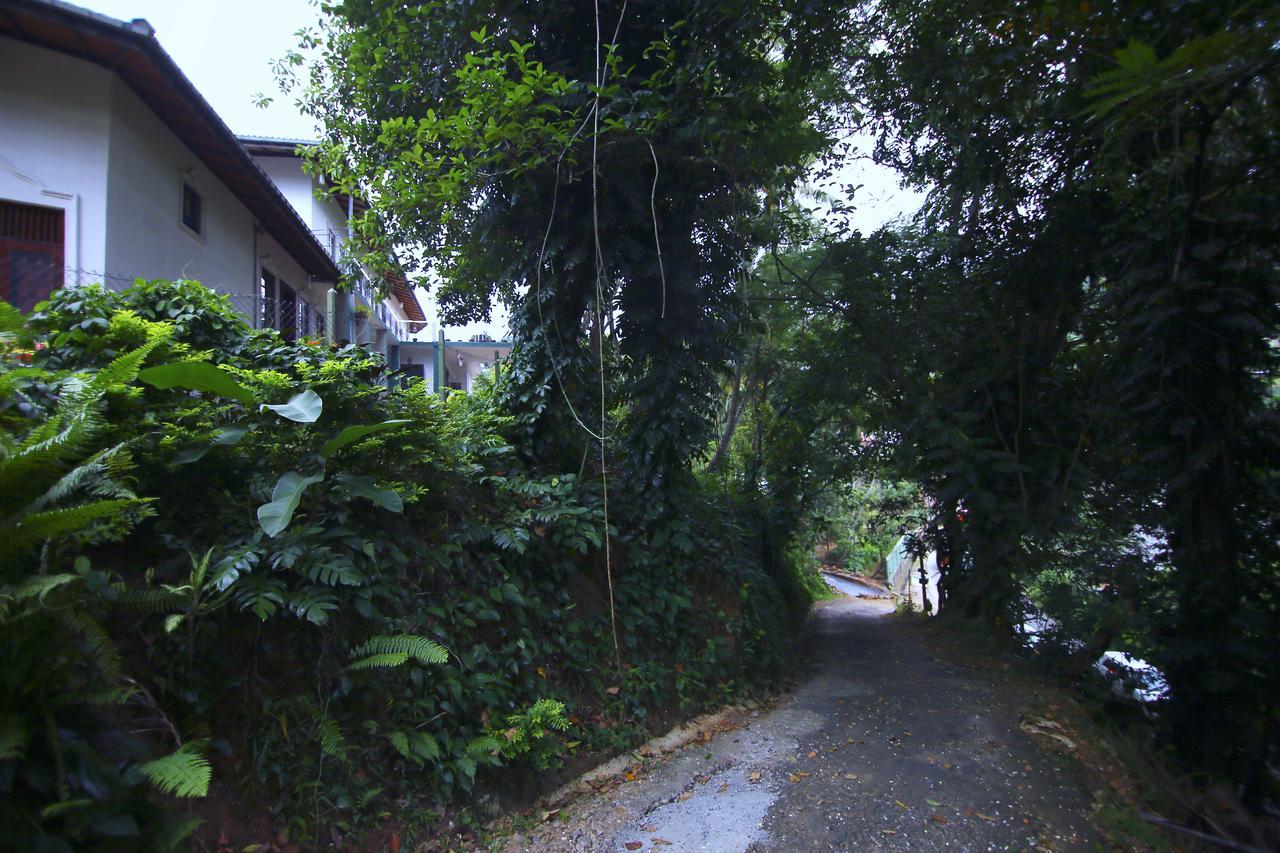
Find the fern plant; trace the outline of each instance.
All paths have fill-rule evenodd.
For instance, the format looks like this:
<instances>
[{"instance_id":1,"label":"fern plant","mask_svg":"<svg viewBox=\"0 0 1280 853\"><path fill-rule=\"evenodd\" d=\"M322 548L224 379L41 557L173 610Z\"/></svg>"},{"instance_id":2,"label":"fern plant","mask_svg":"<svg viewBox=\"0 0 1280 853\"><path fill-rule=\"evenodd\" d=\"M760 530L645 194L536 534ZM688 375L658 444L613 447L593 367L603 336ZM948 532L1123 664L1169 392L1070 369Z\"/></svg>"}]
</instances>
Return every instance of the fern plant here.
<instances>
[{"instance_id":1,"label":"fern plant","mask_svg":"<svg viewBox=\"0 0 1280 853\"><path fill-rule=\"evenodd\" d=\"M137 770L160 792L181 798L202 797L207 795L212 773L212 767L202 753L206 743L199 741L191 741L183 745L173 753L140 765Z\"/></svg>"},{"instance_id":2,"label":"fern plant","mask_svg":"<svg viewBox=\"0 0 1280 853\"><path fill-rule=\"evenodd\" d=\"M447 663L449 653L438 643L428 638L409 634L400 634L374 637L352 650L352 655L361 658L347 666L351 670L363 670L381 668L397 667L412 660L424 665Z\"/></svg>"},{"instance_id":3,"label":"fern plant","mask_svg":"<svg viewBox=\"0 0 1280 853\"><path fill-rule=\"evenodd\" d=\"M138 763L146 752L141 743L101 736L112 724L104 709L129 701L136 693L123 674L123 660L106 626L113 607L149 612L174 606L174 592L132 588L112 573L96 569L82 552L92 545L118 540L151 511L151 502L136 495L127 484L132 466L129 442L104 442L107 399L131 386L147 356L168 337L167 328L156 326L142 346L117 357L94 373L65 376L51 415L23 432L0 428L0 757L15 764L0 779L0 824L15 833L5 839L20 848L42 845L36 840L62 837L78 846L93 845L100 833L140 833L140 822L159 832L167 822L146 799L144 779L163 792L194 797L207 791L210 768L194 742L163 758ZM0 307L0 334L12 335L13 312ZM178 839L193 826L169 825Z\"/></svg>"},{"instance_id":4,"label":"fern plant","mask_svg":"<svg viewBox=\"0 0 1280 853\"><path fill-rule=\"evenodd\" d=\"M497 745L496 749L503 758L512 759L527 757L536 769L545 769L552 764L560 746L552 734L567 731L570 725L562 702L544 697L524 711L511 714L506 717L507 728L491 730L489 736Z\"/></svg>"}]
</instances>

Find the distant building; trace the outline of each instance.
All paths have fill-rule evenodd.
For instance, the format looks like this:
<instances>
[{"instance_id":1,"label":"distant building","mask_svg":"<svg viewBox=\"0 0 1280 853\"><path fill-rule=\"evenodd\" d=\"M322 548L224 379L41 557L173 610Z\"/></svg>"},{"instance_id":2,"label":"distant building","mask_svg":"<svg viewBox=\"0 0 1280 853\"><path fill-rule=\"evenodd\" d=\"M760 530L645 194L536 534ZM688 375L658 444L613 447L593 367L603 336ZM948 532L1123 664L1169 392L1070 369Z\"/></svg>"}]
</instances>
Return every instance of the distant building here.
<instances>
[{"instance_id":1,"label":"distant building","mask_svg":"<svg viewBox=\"0 0 1280 853\"><path fill-rule=\"evenodd\" d=\"M350 231L348 223L353 215L363 209L362 201L347 196L335 197L319 193L320 184L303 170L302 151L316 143L310 141L241 136L239 141L307 224L313 236L335 262L341 263ZM352 294L344 294L352 309L352 328L338 337L369 344L388 355L393 367L397 361L397 347L422 330L426 323L426 317L412 287L402 275L389 276L386 283L391 298L381 299L367 273L353 282Z\"/></svg>"}]
</instances>

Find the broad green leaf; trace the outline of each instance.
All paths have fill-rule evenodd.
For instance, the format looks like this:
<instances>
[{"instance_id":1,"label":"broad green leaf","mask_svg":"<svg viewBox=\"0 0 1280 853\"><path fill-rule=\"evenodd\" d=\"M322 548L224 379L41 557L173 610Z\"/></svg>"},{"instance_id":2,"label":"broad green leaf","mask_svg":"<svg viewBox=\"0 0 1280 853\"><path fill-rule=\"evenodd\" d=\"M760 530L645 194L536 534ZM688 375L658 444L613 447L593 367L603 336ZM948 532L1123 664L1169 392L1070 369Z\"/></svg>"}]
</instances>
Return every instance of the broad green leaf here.
<instances>
[{"instance_id":1,"label":"broad green leaf","mask_svg":"<svg viewBox=\"0 0 1280 853\"><path fill-rule=\"evenodd\" d=\"M220 446L234 446L250 431L249 428L240 426L229 426L221 429L216 433L213 439L213 444Z\"/></svg>"},{"instance_id":2,"label":"broad green leaf","mask_svg":"<svg viewBox=\"0 0 1280 853\"><path fill-rule=\"evenodd\" d=\"M1114 51L1114 58L1119 66L1130 71L1142 71L1154 67L1157 63L1157 55L1154 49L1148 44L1131 38L1126 47Z\"/></svg>"},{"instance_id":3,"label":"broad green leaf","mask_svg":"<svg viewBox=\"0 0 1280 853\"><path fill-rule=\"evenodd\" d=\"M322 480L324 475L304 476L298 472L290 471L281 476L273 489L272 501L259 507L257 513L260 526L267 535L274 538L288 526L305 489L309 486Z\"/></svg>"},{"instance_id":4,"label":"broad green leaf","mask_svg":"<svg viewBox=\"0 0 1280 853\"><path fill-rule=\"evenodd\" d=\"M173 464L178 465L182 465L192 463L201 459L211 450L213 445L206 444L204 445L191 445L183 449L174 457Z\"/></svg>"},{"instance_id":5,"label":"broad green leaf","mask_svg":"<svg viewBox=\"0 0 1280 853\"><path fill-rule=\"evenodd\" d=\"M403 512L403 502L399 494L391 490L377 489L371 476L364 475L360 476L344 474L339 474L334 477L335 481L353 495L365 498L391 512L398 513Z\"/></svg>"},{"instance_id":6,"label":"broad green leaf","mask_svg":"<svg viewBox=\"0 0 1280 853\"><path fill-rule=\"evenodd\" d=\"M46 820L64 815L93 805L95 800L84 798L56 802L45 807L39 812L42 819Z\"/></svg>"},{"instance_id":7,"label":"broad green leaf","mask_svg":"<svg viewBox=\"0 0 1280 853\"><path fill-rule=\"evenodd\" d=\"M174 465L180 465L195 462L202 458L215 446L235 446L250 430L246 427L232 426L220 429L214 436L210 444L202 445L192 445L180 451L174 459Z\"/></svg>"},{"instance_id":8,"label":"broad green leaf","mask_svg":"<svg viewBox=\"0 0 1280 853\"><path fill-rule=\"evenodd\" d=\"M356 425L346 427L336 436L324 444L322 448L322 456L329 457L339 449L370 434L377 433L412 422L407 419L394 419L371 425Z\"/></svg>"},{"instance_id":9,"label":"broad green leaf","mask_svg":"<svg viewBox=\"0 0 1280 853\"><path fill-rule=\"evenodd\" d=\"M273 410L282 417L301 423L314 423L321 415L323 408L323 401L314 391L307 389L292 397L284 404L265 404L260 408Z\"/></svg>"},{"instance_id":10,"label":"broad green leaf","mask_svg":"<svg viewBox=\"0 0 1280 853\"><path fill-rule=\"evenodd\" d=\"M197 361L185 361L156 366L142 370L138 375L141 380L160 389L179 388L209 393L237 400L246 405L252 405L256 402L251 391L237 382L225 369L209 363Z\"/></svg>"}]
</instances>

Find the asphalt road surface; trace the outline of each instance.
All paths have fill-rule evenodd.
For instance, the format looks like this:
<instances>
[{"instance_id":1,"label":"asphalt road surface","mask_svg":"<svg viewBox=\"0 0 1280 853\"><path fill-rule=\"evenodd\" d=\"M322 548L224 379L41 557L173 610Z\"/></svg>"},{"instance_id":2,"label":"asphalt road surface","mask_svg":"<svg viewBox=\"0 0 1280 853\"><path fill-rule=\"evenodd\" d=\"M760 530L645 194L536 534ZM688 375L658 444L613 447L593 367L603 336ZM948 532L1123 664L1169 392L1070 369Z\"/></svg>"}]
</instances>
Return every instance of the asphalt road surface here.
<instances>
[{"instance_id":1,"label":"asphalt road surface","mask_svg":"<svg viewBox=\"0 0 1280 853\"><path fill-rule=\"evenodd\" d=\"M511 838L506 850L577 851L974 850L1094 850L1105 846L1089 822L1089 798L1067 761L1037 747L1019 727L1020 717L1040 699L1024 683L1005 677L1000 666L939 647L960 640L892 615L892 605L874 590L843 580L832 584L845 596L820 603L815 612L811 674L770 710L729 714L708 741L696 741L650 766L628 771L611 789L576 802L534 832Z\"/></svg>"}]
</instances>

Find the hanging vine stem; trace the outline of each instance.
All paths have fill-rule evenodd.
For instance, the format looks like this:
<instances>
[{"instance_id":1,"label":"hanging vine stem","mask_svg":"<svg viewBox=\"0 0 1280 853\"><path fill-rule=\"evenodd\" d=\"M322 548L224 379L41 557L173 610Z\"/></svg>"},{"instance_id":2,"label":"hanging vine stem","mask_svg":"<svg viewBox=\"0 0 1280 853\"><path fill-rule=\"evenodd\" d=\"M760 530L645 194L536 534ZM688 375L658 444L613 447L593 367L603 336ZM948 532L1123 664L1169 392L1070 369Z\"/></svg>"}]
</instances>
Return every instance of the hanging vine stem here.
<instances>
[{"instance_id":1,"label":"hanging vine stem","mask_svg":"<svg viewBox=\"0 0 1280 853\"><path fill-rule=\"evenodd\" d=\"M600 95L607 73L607 67L602 67L599 2L594 3L595 31L595 72L596 92L589 112L557 157L551 209L539 251L535 274L535 301L540 327L545 328L546 324L541 302L544 257L557 210L561 163L573 143L585 129L588 123L592 123L592 208L596 274L596 327L599 338L598 359L600 382L600 432L595 432L580 417L567 393L555 354L544 332L543 339L551 362L557 385L573 419L591 438L599 442L603 508L603 531L612 641L618 670L622 668L620 646L618 637L609 527L607 463L606 458L607 425L606 382L604 358L603 257L599 230L597 169ZM653 215L656 241L657 235L656 209L653 205L657 181L657 158L650 144L655 163L655 179L651 197L651 211ZM613 35L615 45L627 8L628 3L624 0ZM553 313L552 320L557 340L562 341L557 316ZM663 313L665 317L665 272L662 272L663 288ZM661 254L659 246L659 262L661 271Z\"/></svg>"},{"instance_id":2,"label":"hanging vine stem","mask_svg":"<svg viewBox=\"0 0 1280 853\"><path fill-rule=\"evenodd\" d=\"M667 286L661 249L656 211L656 191L659 179L659 164L654 147L650 141L646 139L646 143L650 149L655 169L654 178L651 189L651 214L655 240L655 244L662 288L660 319L665 319L666 309Z\"/></svg>"},{"instance_id":3,"label":"hanging vine stem","mask_svg":"<svg viewBox=\"0 0 1280 853\"><path fill-rule=\"evenodd\" d=\"M597 93L588 114L579 125L564 146L556 159L551 210L538 255L538 261L535 271L535 305L538 315L540 329L546 325L541 303L543 260L558 207L558 194L561 166L564 158L576 140L594 119L593 135L598 132L599 91L607 75L607 66L602 74L599 57L599 11L597 2L596 7L596 67ZM597 434L580 417L564 386L563 378L553 350L544 333L543 341L551 362L557 385L574 420L593 440L604 442L604 422L602 417L601 433ZM627 8L627 0L624 0L613 35L613 43L616 43ZM563 341L558 322L558 317L553 313L552 322L557 342ZM593 210L595 203L595 142L593 137ZM655 238L657 233L656 212L652 207L653 198L651 193L651 208L654 212ZM599 256L599 236L597 227L595 235L596 249ZM599 264L597 264L597 290L599 290ZM664 300L664 315L665 311L665 274L663 274ZM655 171L654 193L656 189L657 176ZM661 269L661 255L659 246L659 261Z\"/></svg>"},{"instance_id":4,"label":"hanging vine stem","mask_svg":"<svg viewBox=\"0 0 1280 853\"><path fill-rule=\"evenodd\" d=\"M591 175L592 189L592 214L596 269L596 329L600 387L600 454L606 575L609 596L610 620L616 667L621 672L622 664L617 629L615 598L611 559L611 540L609 528L608 486L606 452L606 431L607 425L606 382L604 352L604 317L603 256L600 236L598 210L598 148L600 96L604 81L601 68L601 45L599 0L594 0L595 32L595 70L596 90L592 113L593 122ZM625 1L615 30L614 44L626 9Z\"/></svg>"}]
</instances>

